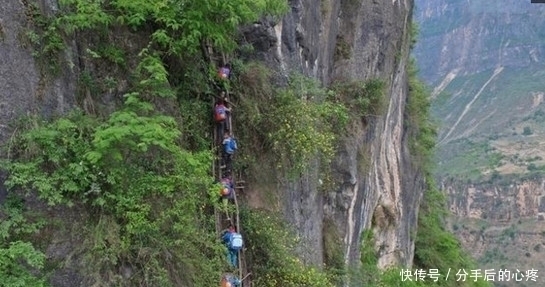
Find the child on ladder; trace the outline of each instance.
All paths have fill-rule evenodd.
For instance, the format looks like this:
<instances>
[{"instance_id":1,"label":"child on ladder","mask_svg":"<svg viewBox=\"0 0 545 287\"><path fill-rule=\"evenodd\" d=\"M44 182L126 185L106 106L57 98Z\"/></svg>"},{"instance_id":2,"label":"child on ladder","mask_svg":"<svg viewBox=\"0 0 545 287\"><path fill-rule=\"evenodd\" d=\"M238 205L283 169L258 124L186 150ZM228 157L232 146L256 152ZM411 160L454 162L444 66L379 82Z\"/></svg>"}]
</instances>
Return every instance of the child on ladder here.
<instances>
[{"instance_id":1,"label":"child on ladder","mask_svg":"<svg viewBox=\"0 0 545 287\"><path fill-rule=\"evenodd\" d=\"M238 148L236 140L232 137L229 130L225 130L223 138L222 147L223 145L222 154L222 163L221 168L223 169L225 168L227 173L232 173L232 157L235 152Z\"/></svg>"},{"instance_id":2,"label":"child on ladder","mask_svg":"<svg viewBox=\"0 0 545 287\"><path fill-rule=\"evenodd\" d=\"M216 137L218 140L218 144L219 146L222 142L224 132L229 129L228 125L229 121L229 117L231 112L231 109L227 107L224 100L224 96L220 95L220 99L217 100L214 106L213 113L214 111L214 120L216 124Z\"/></svg>"},{"instance_id":3,"label":"child on ladder","mask_svg":"<svg viewBox=\"0 0 545 287\"><path fill-rule=\"evenodd\" d=\"M229 263L234 269L238 269L238 252L242 249L243 245L243 239L241 234L236 231L234 226L230 225L228 229L222 232L221 237L222 241L227 248L227 258Z\"/></svg>"}]
</instances>

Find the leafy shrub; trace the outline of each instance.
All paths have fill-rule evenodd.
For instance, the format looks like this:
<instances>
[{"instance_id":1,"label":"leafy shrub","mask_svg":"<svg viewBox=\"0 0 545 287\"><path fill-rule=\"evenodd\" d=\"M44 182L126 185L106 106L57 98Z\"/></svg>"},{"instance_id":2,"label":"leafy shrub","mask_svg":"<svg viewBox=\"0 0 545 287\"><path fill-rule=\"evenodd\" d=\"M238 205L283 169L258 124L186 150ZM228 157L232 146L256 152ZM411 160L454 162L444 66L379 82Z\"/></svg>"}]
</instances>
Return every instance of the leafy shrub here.
<instances>
[{"instance_id":1,"label":"leafy shrub","mask_svg":"<svg viewBox=\"0 0 545 287\"><path fill-rule=\"evenodd\" d=\"M23 211L23 204L15 195L11 194L6 201L0 208L0 217L2 220L0 223L0 253L0 278L2 278L1 285L7 287L24 286L37 287L46 286L45 280L41 276L39 271L44 268L45 259L45 255L34 247L31 242L23 241L23 237L36 232L42 224L41 222L29 222L25 217Z\"/></svg>"},{"instance_id":2,"label":"leafy shrub","mask_svg":"<svg viewBox=\"0 0 545 287\"><path fill-rule=\"evenodd\" d=\"M267 140L275 154L279 156L279 166L300 171L307 167L312 158L319 154L326 164L333 157L336 137L333 124L335 120L340 120L344 124L347 118L347 113L343 106L327 102L319 102L312 98L322 96L318 94L306 94L303 88L292 84L290 88L279 91L271 104L263 125L268 127Z\"/></svg>"},{"instance_id":3,"label":"leafy shrub","mask_svg":"<svg viewBox=\"0 0 545 287\"><path fill-rule=\"evenodd\" d=\"M120 284L122 278L116 274L119 265L138 266L140 272L125 283L132 286L140 284L159 286L179 285L210 286L216 283L223 261L223 250L216 237L214 219L207 213L207 207L215 204L217 186L213 185L213 179L209 174L209 164L212 159L210 152L189 152L180 148L178 143L180 132L174 119L156 113L152 105L139 100L137 94L128 94L122 110L113 113L107 120L103 121L77 114L35 128L23 134L18 140L18 159L7 165L10 174L7 183L10 188L19 188L28 191L35 190L40 198L50 204L81 205L98 216L86 225L91 227L86 231L87 239L85 244L87 265L95 275L96 281L106 285ZM181 278L177 273L192 269Z\"/></svg>"},{"instance_id":4,"label":"leafy shrub","mask_svg":"<svg viewBox=\"0 0 545 287\"><path fill-rule=\"evenodd\" d=\"M332 88L336 95L336 99L341 102L346 104L350 109L352 115L364 117L376 116L382 114L386 105L385 90L385 86L383 81L379 79L371 79L366 81L351 81L339 80L332 85Z\"/></svg>"},{"instance_id":5,"label":"leafy shrub","mask_svg":"<svg viewBox=\"0 0 545 287\"><path fill-rule=\"evenodd\" d=\"M294 235L283 222L283 221L274 214L263 211L258 211L243 209L241 212L241 219L244 224L244 229L245 243L248 250L247 255L247 264L251 269L254 286L273 287L279 286L296 287L333 286L330 282L325 273L320 271L313 267L306 266L296 257L294 252L296 241Z\"/></svg>"},{"instance_id":6,"label":"leafy shrub","mask_svg":"<svg viewBox=\"0 0 545 287\"><path fill-rule=\"evenodd\" d=\"M243 135L253 135L245 140L257 147L262 147L257 153L270 150L276 156L276 166L293 174L297 174L304 170L314 158L321 157L322 161L327 164L333 157L338 132L343 130L348 121L348 109L340 102L335 101L333 94L319 87L318 83L312 79L299 75L291 75L288 87L273 89L268 82L270 78L270 73L267 69L256 64L250 64L242 74L239 84L241 88L241 107L238 116L244 124Z\"/></svg>"}]
</instances>

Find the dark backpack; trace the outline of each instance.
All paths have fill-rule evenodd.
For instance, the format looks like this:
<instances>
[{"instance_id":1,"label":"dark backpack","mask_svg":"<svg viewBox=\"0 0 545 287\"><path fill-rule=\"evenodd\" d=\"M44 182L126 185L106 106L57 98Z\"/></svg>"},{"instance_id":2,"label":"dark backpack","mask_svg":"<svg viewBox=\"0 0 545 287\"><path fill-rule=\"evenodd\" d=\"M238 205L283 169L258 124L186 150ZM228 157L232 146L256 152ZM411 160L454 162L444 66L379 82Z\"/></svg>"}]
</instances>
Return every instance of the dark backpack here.
<instances>
[{"instance_id":1,"label":"dark backpack","mask_svg":"<svg viewBox=\"0 0 545 287\"><path fill-rule=\"evenodd\" d=\"M234 250L238 250L242 249L243 243L243 239L241 234L239 233L233 233L231 237L231 239L229 243L229 249Z\"/></svg>"},{"instance_id":2,"label":"dark backpack","mask_svg":"<svg viewBox=\"0 0 545 287\"><path fill-rule=\"evenodd\" d=\"M216 121L219 122L220 122L226 119L227 115L226 116L226 111L225 106L221 105L217 105L214 110L215 118Z\"/></svg>"}]
</instances>

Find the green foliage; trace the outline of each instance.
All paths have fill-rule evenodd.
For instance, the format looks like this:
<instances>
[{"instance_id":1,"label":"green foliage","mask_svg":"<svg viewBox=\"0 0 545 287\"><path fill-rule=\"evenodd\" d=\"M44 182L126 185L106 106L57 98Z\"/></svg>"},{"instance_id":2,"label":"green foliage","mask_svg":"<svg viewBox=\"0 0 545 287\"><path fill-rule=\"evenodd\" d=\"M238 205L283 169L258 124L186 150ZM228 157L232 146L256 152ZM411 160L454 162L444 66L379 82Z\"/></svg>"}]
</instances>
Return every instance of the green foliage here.
<instances>
[{"instance_id":1,"label":"green foliage","mask_svg":"<svg viewBox=\"0 0 545 287\"><path fill-rule=\"evenodd\" d=\"M459 242L454 236L444 228L444 224L442 220L445 216L446 205L444 205L445 199L442 193L432 185L436 183L428 179L427 186L429 187L424 196L419 218L419 228L417 238L415 244L415 264L422 268L438 268L444 270L449 268L466 267L470 262L468 256L463 253Z\"/></svg>"},{"instance_id":2,"label":"green foliage","mask_svg":"<svg viewBox=\"0 0 545 287\"><path fill-rule=\"evenodd\" d=\"M348 120L348 111L344 104L335 100L333 93L320 88L317 82L309 78L299 75L292 75L288 86L280 89L273 89L268 82L270 75L267 69L257 64L251 64L242 71L239 84L242 91L241 108L238 108L240 121L246 123L241 132L245 135L253 135L244 141L263 148L255 152L271 151L275 156L275 163L277 167L294 175L299 173L309 166L312 160L320 156L322 161L327 164L333 157L338 132L344 130Z\"/></svg>"},{"instance_id":3,"label":"green foliage","mask_svg":"<svg viewBox=\"0 0 545 287\"><path fill-rule=\"evenodd\" d=\"M325 97L324 91L318 88L316 83L302 77L293 77L289 88L280 90L269 107L263 126L269 127L267 135L267 139L273 150L279 157L279 166L301 171L305 169L318 153L326 164L334 156L334 146L336 137L334 127L335 121L340 121L339 126L344 126L348 120L347 112L343 105L321 100Z\"/></svg>"},{"instance_id":4,"label":"green foliage","mask_svg":"<svg viewBox=\"0 0 545 287\"><path fill-rule=\"evenodd\" d=\"M190 150L205 150L210 148L210 141L211 137L206 133L203 133L203 127L207 127L210 126L210 107L209 102L197 99L187 99L179 102L183 124L182 128L183 146Z\"/></svg>"},{"instance_id":5,"label":"green foliage","mask_svg":"<svg viewBox=\"0 0 545 287\"><path fill-rule=\"evenodd\" d=\"M222 249L216 238L214 220L207 212L207 206L214 204L209 196L217 188L209 174L209 164L212 159L210 152L189 152L179 147L180 132L174 119L156 113L152 105L139 100L137 94L128 94L124 108L114 113L104 122L78 113L35 128L21 135L17 141L18 159L7 165L10 176L6 182L11 189L35 190L40 198L51 204L81 205L98 215L87 224L86 259L91 273L96 273L95 280L106 285L117 284L131 286L139 284L159 286L177 286L181 285L210 286L216 283L223 260ZM116 271L119 264L138 267L140 272L124 283ZM193 270L181 278L178 274L183 270Z\"/></svg>"},{"instance_id":6,"label":"green foliage","mask_svg":"<svg viewBox=\"0 0 545 287\"><path fill-rule=\"evenodd\" d=\"M136 72L140 80L138 84L139 90L151 94L155 94L161 97L172 97L176 94L170 87L168 79L168 72L163 62L159 53L150 53L148 49L144 49L139 55L141 60L136 69Z\"/></svg>"},{"instance_id":7,"label":"green foliage","mask_svg":"<svg viewBox=\"0 0 545 287\"><path fill-rule=\"evenodd\" d=\"M36 250L30 242L13 241L6 247L0 248L0 274L2 277L2 286L10 287L21 286L33 286L31 287L45 286L45 282L41 279L37 279L28 268L43 268L45 257L45 255Z\"/></svg>"},{"instance_id":8,"label":"green foliage","mask_svg":"<svg viewBox=\"0 0 545 287\"><path fill-rule=\"evenodd\" d=\"M446 230L444 220L447 215L446 199L444 194L439 190L431 172L432 168L431 161L434 155L436 132L435 127L430 118L430 108L429 93L424 85L417 77L416 66L413 59L408 66L409 78L409 92L407 106L407 124L411 132L411 140L410 145L412 154L416 164L422 169L425 181L425 189L419 213L417 234L415 242L415 248L414 265L425 270L437 269L443 272L450 269L455 270L471 268L474 264L469 255L464 252L459 242L452 233ZM459 282L452 280L440 280L441 286L460 286ZM477 281L479 282L465 281L463 286L487 286L487 282Z\"/></svg>"},{"instance_id":9,"label":"green foliage","mask_svg":"<svg viewBox=\"0 0 545 287\"><path fill-rule=\"evenodd\" d=\"M419 31L419 27L417 22L415 21L411 21L411 24L409 32L409 39L410 47L408 47L412 50L415 46L417 42Z\"/></svg>"},{"instance_id":10,"label":"green foliage","mask_svg":"<svg viewBox=\"0 0 545 287\"><path fill-rule=\"evenodd\" d=\"M41 222L29 222L24 215L22 202L13 195L10 195L7 200L0 208L0 218L2 218L0 225L0 278L2 278L0 285L6 287L27 286L36 287L47 286L44 279L41 278L38 271L44 267L45 259L45 255L34 247L32 243L22 240L23 237L34 233L39 229L42 224Z\"/></svg>"},{"instance_id":11,"label":"green foliage","mask_svg":"<svg viewBox=\"0 0 545 287\"><path fill-rule=\"evenodd\" d=\"M53 20L45 21L45 33L43 39L49 42L44 46L51 46L50 51L60 51L64 46L50 44L57 41L50 37L54 33L59 37L62 32L69 35L77 31L106 30L115 27L127 27L134 30L146 30L152 26L148 48L152 45L169 55L194 54L200 51L201 43L205 41L212 44L217 49L228 52L234 50L237 29L240 25L256 21L264 15L278 16L287 11L286 2L278 0L265 0L253 1L247 0L225 1L201 0L197 1L141 0L115 0L111 1L95 0L60 0L61 11Z\"/></svg>"},{"instance_id":12,"label":"green foliage","mask_svg":"<svg viewBox=\"0 0 545 287\"><path fill-rule=\"evenodd\" d=\"M360 256L361 265L360 269L351 271L350 282L355 286L376 286L380 281L381 273L377 265L378 259L375 249L374 238L373 231L369 229L362 231L362 240L360 248L361 255Z\"/></svg>"},{"instance_id":13,"label":"green foliage","mask_svg":"<svg viewBox=\"0 0 545 287\"><path fill-rule=\"evenodd\" d=\"M295 236L288 228L279 217L274 214L263 211L256 211L243 209L241 213L241 219L244 224L244 229L245 243L248 249L246 258L248 265L251 269L254 286L270 287L283 286L289 287L314 286L333 286L327 277L325 273L320 271L313 267L306 266L296 257L294 252L296 243Z\"/></svg>"},{"instance_id":14,"label":"green foliage","mask_svg":"<svg viewBox=\"0 0 545 287\"><path fill-rule=\"evenodd\" d=\"M60 0L59 9L54 15L43 15L37 5L27 5L34 30L26 32L26 37L35 49L34 53L42 64L42 73L44 81L57 74L63 64L71 68L75 64L66 60L62 52L74 38L85 51L84 55L79 56L85 60L85 71L90 74L99 88L94 94L85 89L82 97L90 105L105 93L111 94L117 88L121 94L136 90L144 98L165 97L174 98L181 87L190 90L208 91L209 88L198 90L216 75L209 75L203 65L192 65L202 58L209 58L208 53L232 53L236 45L237 33L239 25L255 22L265 15L279 16L287 10L287 2L279 0L261 0L257 1L243 0L230 1L200 0L196 1L144 0ZM195 85L195 81L187 78L198 78L199 85ZM90 111L101 113L93 107Z\"/></svg>"},{"instance_id":15,"label":"green foliage","mask_svg":"<svg viewBox=\"0 0 545 287\"><path fill-rule=\"evenodd\" d=\"M385 91L385 83L379 79L372 79L365 81L338 81L332 85L336 95L336 99L341 102L346 104L350 109L352 115L363 117L377 116L383 113L386 104Z\"/></svg>"},{"instance_id":16,"label":"green foliage","mask_svg":"<svg viewBox=\"0 0 545 287\"><path fill-rule=\"evenodd\" d=\"M418 72L413 58L408 65L409 89L407 104L407 120L406 125L409 126L414 133L410 144L411 150L416 160L422 164L428 164L434 154L434 150L437 136L436 127L430 116L430 105L429 92L424 83L419 80L417 74Z\"/></svg>"}]
</instances>

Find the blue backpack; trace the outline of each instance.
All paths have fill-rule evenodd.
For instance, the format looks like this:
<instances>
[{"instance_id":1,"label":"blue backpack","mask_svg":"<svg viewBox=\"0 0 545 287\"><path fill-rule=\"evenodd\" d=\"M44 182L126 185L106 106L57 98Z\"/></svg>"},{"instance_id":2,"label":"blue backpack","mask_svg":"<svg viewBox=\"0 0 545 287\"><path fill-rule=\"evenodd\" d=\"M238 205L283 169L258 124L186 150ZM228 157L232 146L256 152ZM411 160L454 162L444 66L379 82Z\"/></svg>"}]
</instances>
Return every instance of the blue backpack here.
<instances>
[{"instance_id":1,"label":"blue backpack","mask_svg":"<svg viewBox=\"0 0 545 287\"><path fill-rule=\"evenodd\" d=\"M232 137L229 143L229 148L234 151L237 150L237 144L235 139L233 138Z\"/></svg>"},{"instance_id":2,"label":"blue backpack","mask_svg":"<svg viewBox=\"0 0 545 287\"><path fill-rule=\"evenodd\" d=\"M242 249L243 243L242 235L239 233L233 233L231 237L231 239L229 243L229 249L234 250L238 250Z\"/></svg>"},{"instance_id":3,"label":"blue backpack","mask_svg":"<svg viewBox=\"0 0 545 287\"><path fill-rule=\"evenodd\" d=\"M237 148L237 144L235 139L233 138L229 138L229 140L225 142L224 143L224 148L225 152L229 154L233 154L234 152Z\"/></svg>"}]
</instances>

